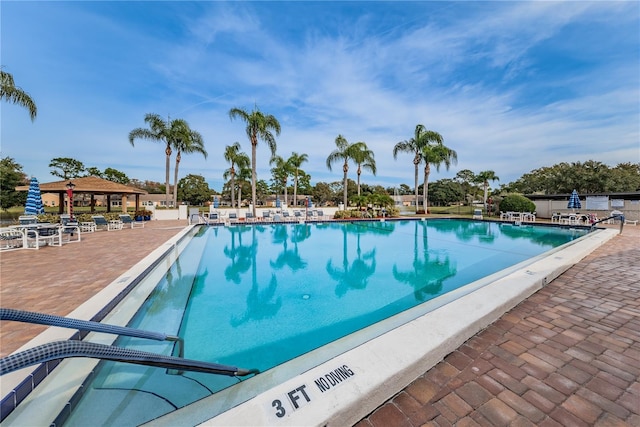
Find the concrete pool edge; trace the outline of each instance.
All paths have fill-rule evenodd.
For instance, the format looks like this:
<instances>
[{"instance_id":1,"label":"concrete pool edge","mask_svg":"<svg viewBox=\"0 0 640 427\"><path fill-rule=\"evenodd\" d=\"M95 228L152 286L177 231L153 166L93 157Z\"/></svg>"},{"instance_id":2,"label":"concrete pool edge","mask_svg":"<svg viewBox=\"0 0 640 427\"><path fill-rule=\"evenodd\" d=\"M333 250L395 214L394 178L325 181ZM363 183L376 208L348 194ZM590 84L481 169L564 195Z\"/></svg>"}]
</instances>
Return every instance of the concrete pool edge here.
<instances>
[{"instance_id":1,"label":"concrete pool edge","mask_svg":"<svg viewBox=\"0 0 640 427\"><path fill-rule=\"evenodd\" d=\"M617 234L617 230L605 229L591 233L568 246L530 264L526 268L516 271L441 308L397 328L392 331L331 359L218 415L213 412L213 407L219 406L222 396L210 396L148 423L154 425L176 425L174 424L240 426L271 425L352 425L370 413L477 333L498 319L505 313L536 292ZM326 387L323 378L332 378L334 383Z\"/></svg>"}]
</instances>

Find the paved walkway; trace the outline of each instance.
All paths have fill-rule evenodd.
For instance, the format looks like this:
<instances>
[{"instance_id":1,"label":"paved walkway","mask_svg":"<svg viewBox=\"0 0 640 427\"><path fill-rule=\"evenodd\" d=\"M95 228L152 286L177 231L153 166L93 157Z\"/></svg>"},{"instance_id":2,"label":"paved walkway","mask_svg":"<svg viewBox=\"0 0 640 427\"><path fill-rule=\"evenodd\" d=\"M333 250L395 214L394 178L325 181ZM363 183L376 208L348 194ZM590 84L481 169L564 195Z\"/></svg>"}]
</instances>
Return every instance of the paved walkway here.
<instances>
[{"instance_id":1,"label":"paved walkway","mask_svg":"<svg viewBox=\"0 0 640 427\"><path fill-rule=\"evenodd\" d=\"M434 426L640 426L640 227L625 226L622 234L611 240L471 339L359 423L355 427Z\"/></svg>"},{"instance_id":2,"label":"paved walkway","mask_svg":"<svg viewBox=\"0 0 640 427\"><path fill-rule=\"evenodd\" d=\"M356 427L431 426L501 426L640 426L640 227L626 226L623 233L610 241L470 340L359 423ZM66 315L182 229L187 221L150 221L145 228L83 234L83 242L31 251L4 252L0 256L0 302L3 307ZM2 356L12 353L45 328L12 322L1 322L0 347Z\"/></svg>"},{"instance_id":3,"label":"paved walkway","mask_svg":"<svg viewBox=\"0 0 640 427\"><path fill-rule=\"evenodd\" d=\"M98 231L94 233L82 233L82 242L65 244L61 247L44 247L37 250L16 250L0 254L0 305L5 308L11 308L65 316L106 286L180 231L187 225L187 221L148 221L144 228L127 229L112 231ZM0 322L0 355L4 357L16 350L43 331L47 327L15 322Z\"/></svg>"}]
</instances>

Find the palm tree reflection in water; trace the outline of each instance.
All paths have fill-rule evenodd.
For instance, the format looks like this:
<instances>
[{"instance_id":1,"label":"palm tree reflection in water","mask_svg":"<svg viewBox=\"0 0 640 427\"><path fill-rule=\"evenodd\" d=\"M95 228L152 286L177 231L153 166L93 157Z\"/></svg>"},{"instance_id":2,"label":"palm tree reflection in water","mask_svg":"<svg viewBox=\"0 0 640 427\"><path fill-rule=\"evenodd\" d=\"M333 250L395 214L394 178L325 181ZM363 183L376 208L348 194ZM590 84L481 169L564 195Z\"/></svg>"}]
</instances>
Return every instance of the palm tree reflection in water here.
<instances>
[{"instance_id":1,"label":"palm tree reflection in water","mask_svg":"<svg viewBox=\"0 0 640 427\"><path fill-rule=\"evenodd\" d=\"M456 274L456 267L451 264L448 255L443 257L429 251L428 246L427 223L426 221L415 222L413 261L412 265L413 269L409 271L399 271L396 264L393 267L393 275L396 280L411 285L414 289L414 295L417 301L422 301L426 300L428 296L437 294L441 291L444 280ZM421 252L418 237L418 227L422 227L422 238L423 246Z\"/></svg>"},{"instance_id":2,"label":"palm tree reflection in water","mask_svg":"<svg viewBox=\"0 0 640 427\"><path fill-rule=\"evenodd\" d=\"M251 260L255 258L257 247L255 240L249 245L243 245L242 240L242 233L249 231L248 227L229 227L229 231L231 234L231 243L223 249L225 256L231 259L231 263L225 269L224 273L227 280L237 284L241 284L241 274L247 272L251 266ZM236 235L238 242L236 245Z\"/></svg>"},{"instance_id":3,"label":"palm tree reflection in water","mask_svg":"<svg viewBox=\"0 0 640 427\"><path fill-rule=\"evenodd\" d=\"M288 249L288 242L289 238L288 231L290 226L286 225L274 225L273 244L283 244L283 250L278 255L275 261L270 261L270 264L273 269L280 270L286 265L293 271L303 270L308 264L300 255L298 249L298 243L303 241L310 236L310 225L306 224L299 224L292 227L293 235L291 240L294 245L293 251Z\"/></svg>"},{"instance_id":4,"label":"palm tree reflection in water","mask_svg":"<svg viewBox=\"0 0 640 427\"><path fill-rule=\"evenodd\" d=\"M363 255L360 245L360 237L362 233L370 232L370 230L354 224L342 226L343 241L342 268L334 267L331 259L328 260L326 268L327 272L331 278L337 282L335 293L338 297L344 296L349 290L356 289L365 289L369 278L375 273L376 265L375 254L376 252L374 248ZM348 241L347 236L350 232L356 234L356 258L351 265L349 264L348 253Z\"/></svg>"},{"instance_id":5,"label":"palm tree reflection in water","mask_svg":"<svg viewBox=\"0 0 640 427\"><path fill-rule=\"evenodd\" d=\"M251 267L251 289L247 296L246 301L247 305L244 314L240 317L233 316L231 320L231 326L236 327L248 321L274 317L282 306L282 300L279 296L273 301L277 289L278 283L276 276L272 273L269 285L266 289L260 290L257 278L257 264L256 260L257 246L256 231L264 232L264 228L257 226L251 226L252 236L252 246Z\"/></svg>"}]
</instances>

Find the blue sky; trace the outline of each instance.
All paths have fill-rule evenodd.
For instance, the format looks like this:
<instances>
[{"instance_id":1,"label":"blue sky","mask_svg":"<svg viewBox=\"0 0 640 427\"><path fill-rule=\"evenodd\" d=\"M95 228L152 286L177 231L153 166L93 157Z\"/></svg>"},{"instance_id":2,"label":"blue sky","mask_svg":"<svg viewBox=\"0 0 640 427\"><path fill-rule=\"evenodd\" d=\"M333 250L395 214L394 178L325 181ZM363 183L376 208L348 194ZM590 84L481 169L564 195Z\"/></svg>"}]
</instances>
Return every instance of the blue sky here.
<instances>
[{"instance_id":1,"label":"blue sky","mask_svg":"<svg viewBox=\"0 0 640 427\"><path fill-rule=\"evenodd\" d=\"M53 181L48 164L54 157L71 157L102 170L109 167L123 171L131 178L164 182L165 166L164 145L147 141L127 142L130 130L146 126L143 119L147 112L183 119L203 135L209 158L194 154L183 156L179 175L200 174L219 192L222 185L224 147L238 141L250 153L243 122L230 120L228 112L233 106L250 110L255 106L279 119L283 131L277 139L278 154L286 159L293 151L310 156L303 168L315 182L342 180L341 166L329 171L325 162L339 133L350 142L364 141L375 152L378 174L363 173L362 182L386 186L413 185L412 157L406 153L393 160L393 145L412 136L418 122L444 135L444 144L458 152L458 165L432 173L431 180L454 177L459 170L492 170L501 178L495 185L511 182L533 169L563 162L597 160L612 166L624 162L640 162L640 2L552 2L364 2L249 2L1 1L1 65L38 104L38 117L32 124L25 109L1 102L1 157L10 156L41 181ZM258 178L269 181L269 151L262 141L258 149ZM349 176L355 179L355 166Z\"/></svg>"}]
</instances>

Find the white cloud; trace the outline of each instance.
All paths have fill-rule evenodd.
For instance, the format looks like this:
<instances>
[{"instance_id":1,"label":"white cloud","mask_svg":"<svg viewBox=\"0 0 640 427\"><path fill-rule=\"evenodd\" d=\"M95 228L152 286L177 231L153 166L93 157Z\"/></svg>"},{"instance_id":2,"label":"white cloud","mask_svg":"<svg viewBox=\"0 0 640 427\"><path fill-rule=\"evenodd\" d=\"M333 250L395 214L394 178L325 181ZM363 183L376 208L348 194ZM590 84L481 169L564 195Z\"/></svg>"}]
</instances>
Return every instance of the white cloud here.
<instances>
[{"instance_id":1,"label":"white cloud","mask_svg":"<svg viewBox=\"0 0 640 427\"><path fill-rule=\"evenodd\" d=\"M131 147L126 137L132 128L144 126L143 115L150 112L184 118L204 136L209 159L196 155L184 157L180 174L199 173L216 183L227 166L220 158L225 146L239 140L246 152L250 151L242 123L227 118L230 107L259 108L281 120L283 134L277 139L279 153L286 157L293 151L308 153L310 160L304 167L315 182L341 180L341 171L328 172L325 162L339 132L351 142L363 140L375 151L380 178L365 176L366 183L389 185L412 182L411 156L392 158L393 144L411 137L417 122L443 134L446 144L458 152L459 163L448 172L435 173L432 179L453 176L460 169L494 170L504 184L533 169L565 161L601 160L613 164L637 159L640 71L636 30L638 4L601 2L517 2L464 5L459 3L411 4L413 15L397 21L371 11L358 16L341 15L340 4L326 4L336 8L336 18L330 22L308 20L309 26L294 27L295 15L288 22L274 22L263 4L213 2L190 4L189 8L172 3L164 18L175 10L175 28L160 27L151 32L120 22L108 14L91 14L91 5L83 5L87 24L77 28L99 27L100 36L114 34L115 44L101 51L113 53L107 69L93 69L103 62L74 64L75 58L66 56L62 74L25 72L33 61L56 64L57 48L71 53L67 38L47 44L48 51L41 50L35 40L27 40L28 57L8 48L14 71L35 94L41 111L34 125L16 106L3 106L2 153L16 158L30 174L43 173L52 157L75 157L89 166L121 168L131 177L164 181L164 148L144 140ZM553 69L562 63L544 63L547 46L569 55L581 67L560 74ZM268 149L259 144L259 177L269 180ZM597 25L602 34L597 43L577 44ZM276 4L272 7L302 10L309 5ZM135 6L147 11L151 20L155 10L152 3ZM77 12L72 5L53 3L49 8L63 8ZM28 26L23 30L11 29L11 34L28 34ZM3 32L3 46L15 42ZM72 45L82 48L83 34ZM74 76L76 65L84 72ZM45 16L36 18L49 26ZM590 49L602 55L589 56Z\"/></svg>"}]
</instances>

